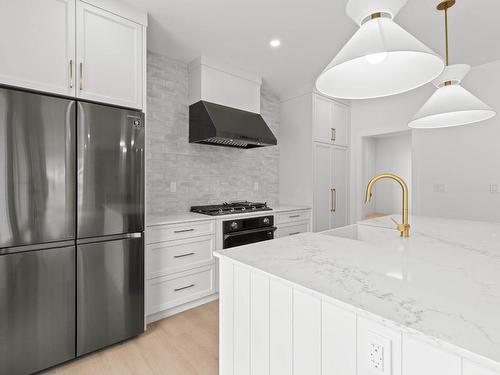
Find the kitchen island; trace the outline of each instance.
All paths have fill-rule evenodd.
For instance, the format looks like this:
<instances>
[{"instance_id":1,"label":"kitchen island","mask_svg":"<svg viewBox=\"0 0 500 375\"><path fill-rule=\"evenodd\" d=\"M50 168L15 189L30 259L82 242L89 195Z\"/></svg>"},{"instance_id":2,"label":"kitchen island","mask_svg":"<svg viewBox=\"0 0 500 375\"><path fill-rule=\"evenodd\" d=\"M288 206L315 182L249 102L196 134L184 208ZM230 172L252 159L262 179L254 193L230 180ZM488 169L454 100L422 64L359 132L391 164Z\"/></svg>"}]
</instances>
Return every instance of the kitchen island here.
<instances>
[{"instance_id":1,"label":"kitchen island","mask_svg":"<svg viewBox=\"0 0 500 375\"><path fill-rule=\"evenodd\" d=\"M220 274L220 374L349 374L414 375L481 375L500 374L500 224L419 217L411 217L411 238L401 238L389 217L366 220L355 225L321 233L308 233L216 252L221 261Z\"/></svg>"}]
</instances>

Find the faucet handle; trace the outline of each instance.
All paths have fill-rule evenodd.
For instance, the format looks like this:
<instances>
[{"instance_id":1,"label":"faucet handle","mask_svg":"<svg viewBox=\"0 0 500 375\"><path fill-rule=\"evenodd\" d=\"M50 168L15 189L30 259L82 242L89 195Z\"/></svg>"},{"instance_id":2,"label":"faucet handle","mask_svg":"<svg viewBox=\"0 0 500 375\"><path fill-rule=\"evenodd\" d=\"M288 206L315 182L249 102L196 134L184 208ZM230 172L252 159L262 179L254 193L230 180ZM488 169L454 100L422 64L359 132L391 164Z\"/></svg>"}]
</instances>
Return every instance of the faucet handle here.
<instances>
[{"instance_id":1,"label":"faucet handle","mask_svg":"<svg viewBox=\"0 0 500 375\"><path fill-rule=\"evenodd\" d=\"M408 236L404 234L409 231L410 225L408 224L402 224L398 223L395 219L391 217L390 219L396 224L397 229L401 234L401 236L403 236L407 237Z\"/></svg>"}]
</instances>

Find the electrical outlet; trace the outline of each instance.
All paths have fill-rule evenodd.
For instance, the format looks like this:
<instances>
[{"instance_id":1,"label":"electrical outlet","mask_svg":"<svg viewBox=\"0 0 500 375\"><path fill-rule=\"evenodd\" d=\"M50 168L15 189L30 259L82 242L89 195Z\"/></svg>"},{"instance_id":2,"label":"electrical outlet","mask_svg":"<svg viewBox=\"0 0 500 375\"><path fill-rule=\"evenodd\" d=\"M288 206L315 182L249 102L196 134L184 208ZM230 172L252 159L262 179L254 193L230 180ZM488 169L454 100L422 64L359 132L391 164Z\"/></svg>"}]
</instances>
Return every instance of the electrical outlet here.
<instances>
[{"instance_id":1,"label":"electrical outlet","mask_svg":"<svg viewBox=\"0 0 500 375\"><path fill-rule=\"evenodd\" d=\"M176 182L171 182L170 185L170 191L171 193L175 193L176 191Z\"/></svg>"},{"instance_id":2,"label":"electrical outlet","mask_svg":"<svg viewBox=\"0 0 500 375\"><path fill-rule=\"evenodd\" d=\"M254 191L258 191L259 189L259 183L258 182L254 182Z\"/></svg>"},{"instance_id":3,"label":"electrical outlet","mask_svg":"<svg viewBox=\"0 0 500 375\"><path fill-rule=\"evenodd\" d=\"M499 189L498 184L490 184L490 194L497 194L499 193Z\"/></svg>"},{"instance_id":4,"label":"electrical outlet","mask_svg":"<svg viewBox=\"0 0 500 375\"><path fill-rule=\"evenodd\" d=\"M445 185L443 184L434 184L433 188L434 192L439 193L444 193L445 191Z\"/></svg>"},{"instance_id":5,"label":"electrical outlet","mask_svg":"<svg viewBox=\"0 0 500 375\"><path fill-rule=\"evenodd\" d=\"M392 360L391 356L392 350L392 343L391 339L372 331L369 331L366 338L364 354L365 358L365 366L368 372L363 372L363 374L384 375L392 375Z\"/></svg>"},{"instance_id":6,"label":"electrical outlet","mask_svg":"<svg viewBox=\"0 0 500 375\"><path fill-rule=\"evenodd\" d=\"M376 370L384 374L384 347L380 344L373 342L369 342L368 359L368 365L369 369Z\"/></svg>"}]
</instances>

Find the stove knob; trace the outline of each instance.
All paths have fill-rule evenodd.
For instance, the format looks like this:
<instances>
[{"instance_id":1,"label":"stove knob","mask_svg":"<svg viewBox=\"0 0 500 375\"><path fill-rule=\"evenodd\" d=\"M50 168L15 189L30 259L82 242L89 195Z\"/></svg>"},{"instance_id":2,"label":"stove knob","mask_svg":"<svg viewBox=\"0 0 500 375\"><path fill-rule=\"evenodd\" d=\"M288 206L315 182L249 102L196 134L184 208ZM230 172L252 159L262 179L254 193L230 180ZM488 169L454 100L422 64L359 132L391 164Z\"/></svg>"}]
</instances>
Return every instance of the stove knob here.
<instances>
[{"instance_id":1,"label":"stove knob","mask_svg":"<svg viewBox=\"0 0 500 375\"><path fill-rule=\"evenodd\" d=\"M268 219L267 217L263 219L263 223L267 225L268 224L270 223L269 217Z\"/></svg>"},{"instance_id":2,"label":"stove knob","mask_svg":"<svg viewBox=\"0 0 500 375\"><path fill-rule=\"evenodd\" d=\"M230 225L231 229L234 229L232 230L238 229L238 223L236 222L232 222Z\"/></svg>"}]
</instances>

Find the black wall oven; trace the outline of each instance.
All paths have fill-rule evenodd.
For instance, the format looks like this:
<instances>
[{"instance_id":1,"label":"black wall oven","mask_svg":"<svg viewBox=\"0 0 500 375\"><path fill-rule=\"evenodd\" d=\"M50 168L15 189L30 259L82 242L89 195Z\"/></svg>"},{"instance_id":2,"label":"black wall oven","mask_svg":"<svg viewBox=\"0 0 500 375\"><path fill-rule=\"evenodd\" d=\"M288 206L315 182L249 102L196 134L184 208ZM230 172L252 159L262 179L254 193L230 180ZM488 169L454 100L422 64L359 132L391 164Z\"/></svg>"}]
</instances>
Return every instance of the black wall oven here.
<instances>
[{"instance_id":1,"label":"black wall oven","mask_svg":"<svg viewBox=\"0 0 500 375\"><path fill-rule=\"evenodd\" d=\"M277 229L274 225L274 216L266 216L223 221L223 248L225 249L238 246L269 240L274 238L274 233Z\"/></svg>"}]
</instances>

